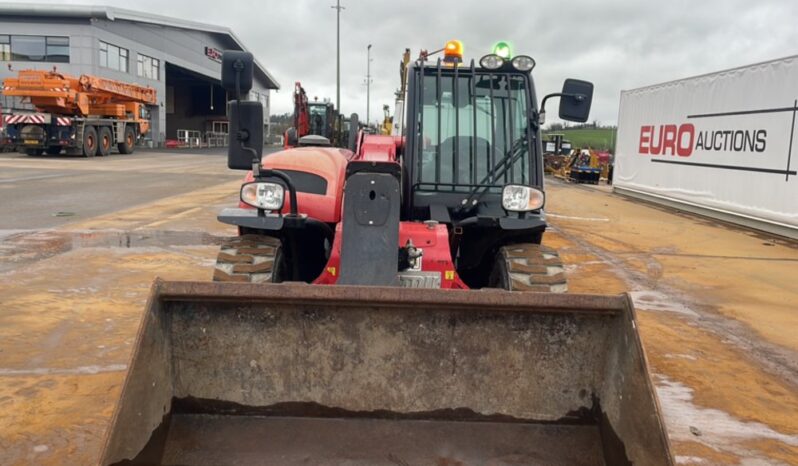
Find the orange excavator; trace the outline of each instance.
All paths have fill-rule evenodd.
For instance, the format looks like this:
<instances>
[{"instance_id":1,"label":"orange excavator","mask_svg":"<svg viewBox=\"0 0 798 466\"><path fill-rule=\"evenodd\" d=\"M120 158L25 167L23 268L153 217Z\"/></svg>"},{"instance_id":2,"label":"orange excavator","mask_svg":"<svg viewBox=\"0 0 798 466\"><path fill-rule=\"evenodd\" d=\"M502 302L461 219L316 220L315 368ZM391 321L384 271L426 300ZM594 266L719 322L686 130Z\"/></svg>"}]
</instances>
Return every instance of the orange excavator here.
<instances>
[{"instance_id":1,"label":"orange excavator","mask_svg":"<svg viewBox=\"0 0 798 466\"><path fill-rule=\"evenodd\" d=\"M284 148L288 149L300 145L300 139L306 136L320 136L326 139L326 143L338 146L341 146L341 128L342 124L340 116L332 103L326 100L320 101L315 97L313 102L309 100L305 91L300 82L296 82L293 95L294 101L294 117L293 126L287 129L284 138ZM325 143L323 139L313 138L305 142L316 145Z\"/></svg>"},{"instance_id":2,"label":"orange excavator","mask_svg":"<svg viewBox=\"0 0 798 466\"><path fill-rule=\"evenodd\" d=\"M8 144L13 144L29 155L40 155L46 152L51 155L57 155L63 151L88 157L109 155L113 146L117 146L119 152L125 154L132 153L138 140L150 130L150 117L146 106L157 104L157 96L154 88L88 75L76 77L54 71L34 70L21 70L16 77L4 79L2 92L6 96L20 97L34 107L36 111L20 111L4 115Z\"/></svg>"}]
</instances>

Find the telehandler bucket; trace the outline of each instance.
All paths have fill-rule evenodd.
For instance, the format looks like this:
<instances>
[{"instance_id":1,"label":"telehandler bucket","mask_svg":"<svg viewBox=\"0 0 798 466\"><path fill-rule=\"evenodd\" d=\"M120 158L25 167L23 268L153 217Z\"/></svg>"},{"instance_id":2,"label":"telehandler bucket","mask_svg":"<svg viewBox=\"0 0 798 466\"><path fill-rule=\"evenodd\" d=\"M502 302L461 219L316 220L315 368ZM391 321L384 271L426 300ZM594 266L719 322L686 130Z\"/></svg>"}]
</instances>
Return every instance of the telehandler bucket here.
<instances>
[{"instance_id":1,"label":"telehandler bucket","mask_svg":"<svg viewBox=\"0 0 798 466\"><path fill-rule=\"evenodd\" d=\"M467 291L289 284L269 285L156 281L138 334L127 377L109 429L101 459L101 465L290 465L294 464L403 465L489 465L512 464L573 465L673 465L672 456L636 327L634 309L628 296L518 293L493 290Z\"/></svg>"}]
</instances>

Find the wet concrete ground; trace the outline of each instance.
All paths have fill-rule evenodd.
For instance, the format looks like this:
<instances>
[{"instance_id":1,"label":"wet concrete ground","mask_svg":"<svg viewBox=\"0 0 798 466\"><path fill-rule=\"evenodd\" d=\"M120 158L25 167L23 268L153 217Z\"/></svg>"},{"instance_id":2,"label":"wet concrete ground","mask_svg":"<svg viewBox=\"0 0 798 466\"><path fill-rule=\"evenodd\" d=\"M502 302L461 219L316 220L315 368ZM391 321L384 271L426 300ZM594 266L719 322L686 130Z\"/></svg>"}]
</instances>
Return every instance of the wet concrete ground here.
<instances>
[{"instance_id":1,"label":"wet concrete ground","mask_svg":"<svg viewBox=\"0 0 798 466\"><path fill-rule=\"evenodd\" d=\"M548 196L551 230L543 242L559 249L566 263L571 291L602 293L632 292L639 310L642 335L678 464L798 464L798 249L795 244L626 200L600 189L550 183ZM86 159L104 177L114 178L147 164L146 172L197 170L207 180L172 192L155 194L130 208L87 212L76 218L47 217L51 229L3 223L6 232L0 240L0 413L0 464L94 464L125 374L136 329L152 278L209 280L216 251L214 236L233 234L231 229L214 221L217 210L234 202L239 176L224 169L224 158L180 153L123 160L128 167ZM8 171L31 163L37 172L68 170L77 163L48 158L34 162L0 159L4 179L11 179ZM17 182L0 184L4 197L18 188ZM135 195L136 182L124 188ZM93 178L78 178L86 184Z\"/></svg>"}]
</instances>

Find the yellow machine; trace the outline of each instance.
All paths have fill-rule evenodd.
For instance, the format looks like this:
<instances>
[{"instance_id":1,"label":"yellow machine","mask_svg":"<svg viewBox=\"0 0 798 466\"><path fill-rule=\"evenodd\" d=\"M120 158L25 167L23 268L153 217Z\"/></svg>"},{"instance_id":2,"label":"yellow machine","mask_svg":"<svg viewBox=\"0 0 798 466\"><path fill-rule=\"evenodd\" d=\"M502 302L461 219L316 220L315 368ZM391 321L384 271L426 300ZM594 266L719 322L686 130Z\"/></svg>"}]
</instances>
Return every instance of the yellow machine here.
<instances>
[{"instance_id":1,"label":"yellow machine","mask_svg":"<svg viewBox=\"0 0 798 466\"><path fill-rule=\"evenodd\" d=\"M389 105L383 105L384 117L383 122L380 127L380 134L385 135L392 135L393 118L390 114L390 109Z\"/></svg>"}]
</instances>

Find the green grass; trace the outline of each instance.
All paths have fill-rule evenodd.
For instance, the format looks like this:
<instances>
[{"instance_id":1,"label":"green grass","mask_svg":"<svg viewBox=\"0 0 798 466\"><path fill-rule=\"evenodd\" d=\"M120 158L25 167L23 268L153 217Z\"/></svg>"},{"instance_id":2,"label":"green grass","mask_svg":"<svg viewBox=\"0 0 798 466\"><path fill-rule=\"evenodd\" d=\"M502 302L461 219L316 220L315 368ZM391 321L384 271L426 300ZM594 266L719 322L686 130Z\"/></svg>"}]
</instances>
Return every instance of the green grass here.
<instances>
[{"instance_id":1,"label":"green grass","mask_svg":"<svg viewBox=\"0 0 798 466\"><path fill-rule=\"evenodd\" d=\"M544 131L544 140L549 133L556 134L564 134L564 138L572 143L572 148L590 148L598 150L612 150L615 139L615 128L589 128L585 129L566 129L554 131Z\"/></svg>"}]
</instances>

